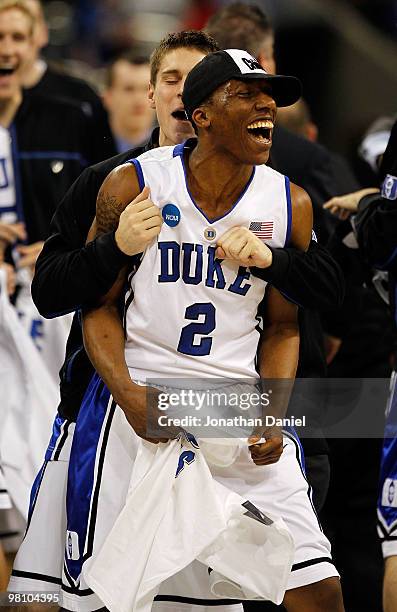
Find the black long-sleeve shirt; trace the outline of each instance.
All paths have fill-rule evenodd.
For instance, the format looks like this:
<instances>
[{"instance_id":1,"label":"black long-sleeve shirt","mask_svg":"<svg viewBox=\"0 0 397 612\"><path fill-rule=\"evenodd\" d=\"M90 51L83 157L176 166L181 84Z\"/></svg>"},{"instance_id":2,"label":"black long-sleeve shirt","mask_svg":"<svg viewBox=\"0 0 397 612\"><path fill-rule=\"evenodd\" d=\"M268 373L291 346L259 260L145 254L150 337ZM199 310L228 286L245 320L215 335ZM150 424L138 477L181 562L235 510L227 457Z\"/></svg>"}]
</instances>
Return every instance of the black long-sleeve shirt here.
<instances>
[{"instance_id":1,"label":"black long-sleeve shirt","mask_svg":"<svg viewBox=\"0 0 397 612\"><path fill-rule=\"evenodd\" d=\"M147 150L158 146L158 130L155 130L146 146L126 152L86 169L70 189L59 206L52 220L51 233L38 259L32 286L32 295L36 305L43 316L50 317L78 309L84 304L95 300L109 290L123 265L130 259L120 252L115 242L114 233L104 234L85 246L86 237L95 215L96 199L101 184L112 169ZM258 274L304 308L323 310L332 309L338 306L343 298L344 285L341 271L325 248L312 241L307 254L292 248L273 250L273 263L268 269L259 271L252 269L253 274ZM76 315L68 341L65 363L61 371L61 403L58 411L64 416L73 420L78 411L82 397L93 371L83 347L80 324Z\"/></svg>"},{"instance_id":2,"label":"black long-sleeve shirt","mask_svg":"<svg viewBox=\"0 0 397 612\"><path fill-rule=\"evenodd\" d=\"M389 272L390 303L396 325L397 323L397 183L397 120L392 129L386 150L384 154L380 170L380 179L383 183L379 194L372 194L364 197L360 200L357 213L354 219L354 225L361 254L367 262L375 267Z\"/></svg>"}]
</instances>

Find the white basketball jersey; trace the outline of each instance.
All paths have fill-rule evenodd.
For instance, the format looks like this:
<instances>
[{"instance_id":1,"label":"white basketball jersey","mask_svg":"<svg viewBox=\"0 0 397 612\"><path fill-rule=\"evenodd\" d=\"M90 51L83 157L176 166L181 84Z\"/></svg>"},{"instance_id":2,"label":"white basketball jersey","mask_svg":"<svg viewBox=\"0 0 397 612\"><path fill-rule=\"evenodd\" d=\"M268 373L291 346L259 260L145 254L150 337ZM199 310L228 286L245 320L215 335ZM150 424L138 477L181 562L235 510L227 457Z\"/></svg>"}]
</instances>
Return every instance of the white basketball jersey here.
<instances>
[{"instance_id":1,"label":"white basketball jersey","mask_svg":"<svg viewBox=\"0 0 397 612\"><path fill-rule=\"evenodd\" d=\"M254 366L259 337L257 314L258 307L264 296L266 283L250 274L249 270L230 260L218 260L215 256L217 239L234 226L248 227L272 247L283 247L290 237L291 209L288 179L265 165L256 166L246 187L229 212L211 222L198 207L189 192L183 158L183 150L188 144L172 147L163 147L143 153L134 162L140 182L150 187L150 197L162 212L164 222L157 240L146 249L137 272L130 277L130 289L126 299L126 362L133 380L145 382L147 378L166 378L259 377Z\"/></svg>"}]
</instances>

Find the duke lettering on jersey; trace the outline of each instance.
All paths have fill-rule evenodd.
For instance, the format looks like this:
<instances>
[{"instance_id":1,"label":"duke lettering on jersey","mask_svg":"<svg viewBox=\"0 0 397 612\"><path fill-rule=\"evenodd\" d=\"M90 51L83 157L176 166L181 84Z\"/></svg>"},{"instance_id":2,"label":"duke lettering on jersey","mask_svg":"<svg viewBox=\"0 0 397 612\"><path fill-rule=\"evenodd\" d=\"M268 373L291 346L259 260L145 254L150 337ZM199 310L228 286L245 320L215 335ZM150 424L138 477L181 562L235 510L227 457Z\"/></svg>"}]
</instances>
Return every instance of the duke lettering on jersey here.
<instances>
[{"instance_id":1,"label":"duke lettering on jersey","mask_svg":"<svg viewBox=\"0 0 397 612\"><path fill-rule=\"evenodd\" d=\"M233 282L227 285L222 269L221 260L215 257L215 247L205 247L199 244L185 243L181 246L176 242L158 242L158 248L161 252L160 265L160 272L157 279L161 283L174 283L182 278L183 282L190 285L197 285L205 281L206 287L221 289L227 288L227 290L240 295L245 296L252 285L247 282L251 275L245 267L240 266L237 274Z\"/></svg>"}]
</instances>

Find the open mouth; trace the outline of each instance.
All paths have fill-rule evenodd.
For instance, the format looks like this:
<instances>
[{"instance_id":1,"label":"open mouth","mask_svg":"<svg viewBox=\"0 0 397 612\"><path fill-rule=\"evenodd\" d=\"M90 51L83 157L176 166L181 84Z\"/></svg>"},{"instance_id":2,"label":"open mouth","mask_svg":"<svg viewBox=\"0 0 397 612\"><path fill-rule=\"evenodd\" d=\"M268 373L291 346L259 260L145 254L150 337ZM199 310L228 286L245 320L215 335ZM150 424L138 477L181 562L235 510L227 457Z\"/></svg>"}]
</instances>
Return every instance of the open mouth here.
<instances>
[{"instance_id":1,"label":"open mouth","mask_svg":"<svg viewBox=\"0 0 397 612\"><path fill-rule=\"evenodd\" d=\"M175 110L177 111L173 111L171 114L175 119L183 121L187 121L188 120L186 114L184 110Z\"/></svg>"},{"instance_id":2,"label":"open mouth","mask_svg":"<svg viewBox=\"0 0 397 612\"><path fill-rule=\"evenodd\" d=\"M13 67L9 66L0 66L0 76L7 76L12 75L16 68L14 65Z\"/></svg>"},{"instance_id":3,"label":"open mouth","mask_svg":"<svg viewBox=\"0 0 397 612\"><path fill-rule=\"evenodd\" d=\"M270 144L272 140L272 134L274 126L274 122L268 119L253 122L247 126L247 130L250 135L259 143L264 144Z\"/></svg>"}]
</instances>

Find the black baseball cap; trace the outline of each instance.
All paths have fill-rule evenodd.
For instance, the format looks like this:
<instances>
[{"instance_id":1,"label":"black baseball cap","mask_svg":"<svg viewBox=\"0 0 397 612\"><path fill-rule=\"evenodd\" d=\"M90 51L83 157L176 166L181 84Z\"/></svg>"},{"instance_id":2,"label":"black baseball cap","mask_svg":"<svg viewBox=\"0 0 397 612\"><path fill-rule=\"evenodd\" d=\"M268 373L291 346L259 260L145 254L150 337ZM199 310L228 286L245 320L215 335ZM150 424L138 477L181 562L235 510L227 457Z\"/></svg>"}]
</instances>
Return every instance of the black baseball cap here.
<instances>
[{"instance_id":1,"label":"black baseball cap","mask_svg":"<svg viewBox=\"0 0 397 612\"><path fill-rule=\"evenodd\" d=\"M296 77L270 74L265 71L254 57L244 50L234 49L229 49L211 53L205 56L189 73L186 79L182 96L184 107L187 115L190 120L193 112L204 100L208 98L215 89L224 83L232 79L244 80L259 79L264 79L270 82L272 90L272 95L278 107L288 106L294 103L300 98L302 91L301 82Z\"/></svg>"}]
</instances>

